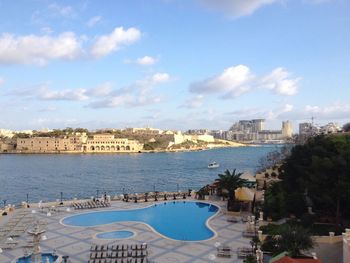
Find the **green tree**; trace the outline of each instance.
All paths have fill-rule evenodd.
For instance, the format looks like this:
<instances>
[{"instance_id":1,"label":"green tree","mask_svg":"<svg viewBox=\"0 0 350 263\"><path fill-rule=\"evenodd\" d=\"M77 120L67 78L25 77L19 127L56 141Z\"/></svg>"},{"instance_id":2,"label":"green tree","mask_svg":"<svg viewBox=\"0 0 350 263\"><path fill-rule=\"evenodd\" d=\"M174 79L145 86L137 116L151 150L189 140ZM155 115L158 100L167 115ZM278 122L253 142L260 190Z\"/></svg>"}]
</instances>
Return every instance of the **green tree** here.
<instances>
[{"instance_id":1,"label":"green tree","mask_svg":"<svg viewBox=\"0 0 350 263\"><path fill-rule=\"evenodd\" d=\"M292 153L285 161L283 167L283 173L281 174L283 189L291 203L297 200L292 196L293 194L299 198L303 195L309 200L309 205L313 206L315 212L322 216L333 217L338 224L342 218L350 218L350 205L348 201L348 196L350 196L350 135L328 135L326 136L319 136L312 138L304 145L299 145L293 148Z\"/></svg>"},{"instance_id":2,"label":"green tree","mask_svg":"<svg viewBox=\"0 0 350 263\"><path fill-rule=\"evenodd\" d=\"M302 227L295 225L284 225L280 230L278 234L274 235L269 235L265 240L262 245L262 250L272 252L273 256L279 254L285 251L288 252L289 256L294 257L301 256L303 251L306 251L314 247L314 242L309 231Z\"/></svg>"},{"instance_id":3,"label":"green tree","mask_svg":"<svg viewBox=\"0 0 350 263\"><path fill-rule=\"evenodd\" d=\"M285 216L286 216L285 193L283 190L282 185L280 182L275 182L265 191L264 202L263 208L264 214L271 218L273 220L277 220Z\"/></svg>"},{"instance_id":4,"label":"green tree","mask_svg":"<svg viewBox=\"0 0 350 263\"><path fill-rule=\"evenodd\" d=\"M244 186L248 181L244 179L240 178L243 173L236 173L236 169L235 168L232 172L232 173L228 170L225 171L224 174L219 174L217 179L215 180L218 182L218 186L221 191L225 189L228 193L228 200L227 207L228 211L233 211L235 207L235 190L240 187Z\"/></svg>"}]
</instances>

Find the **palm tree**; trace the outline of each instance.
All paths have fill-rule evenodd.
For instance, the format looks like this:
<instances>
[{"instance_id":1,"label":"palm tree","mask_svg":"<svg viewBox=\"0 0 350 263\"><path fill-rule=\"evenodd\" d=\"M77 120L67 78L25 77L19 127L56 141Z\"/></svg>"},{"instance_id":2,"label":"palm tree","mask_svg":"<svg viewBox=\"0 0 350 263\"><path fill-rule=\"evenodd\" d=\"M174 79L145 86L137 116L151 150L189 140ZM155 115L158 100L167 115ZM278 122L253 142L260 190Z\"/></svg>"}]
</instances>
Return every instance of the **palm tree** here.
<instances>
[{"instance_id":1,"label":"palm tree","mask_svg":"<svg viewBox=\"0 0 350 263\"><path fill-rule=\"evenodd\" d=\"M296 225L289 225L287 224L280 228L280 229L276 235L268 235L263 244L261 248L265 251L269 251L276 255L286 251L290 257L296 257L302 255L302 251L306 251L314 247L314 242L308 230L300 226Z\"/></svg>"},{"instance_id":2,"label":"palm tree","mask_svg":"<svg viewBox=\"0 0 350 263\"><path fill-rule=\"evenodd\" d=\"M226 190L228 193L228 200L227 207L228 211L230 211L234 210L235 198L235 190L240 187L244 186L247 182L248 181L239 177L244 173L237 173L236 175L236 170L235 168L232 172L232 173L228 170L225 171L224 174L219 174L217 179L216 180L219 184L218 186L220 190Z\"/></svg>"}]
</instances>

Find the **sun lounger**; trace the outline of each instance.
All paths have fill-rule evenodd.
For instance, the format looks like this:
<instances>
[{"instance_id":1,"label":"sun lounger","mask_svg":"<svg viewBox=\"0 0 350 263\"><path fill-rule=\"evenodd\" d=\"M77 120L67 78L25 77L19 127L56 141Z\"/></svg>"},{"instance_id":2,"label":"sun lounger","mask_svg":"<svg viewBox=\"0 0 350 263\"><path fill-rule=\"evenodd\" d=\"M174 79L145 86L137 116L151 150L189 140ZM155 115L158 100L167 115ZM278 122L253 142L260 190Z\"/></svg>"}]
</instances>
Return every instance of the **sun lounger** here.
<instances>
[{"instance_id":1,"label":"sun lounger","mask_svg":"<svg viewBox=\"0 0 350 263\"><path fill-rule=\"evenodd\" d=\"M90 255L90 259L95 259L97 257L97 253L95 252L91 252Z\"/></svg>"},{"instance_id":2,"label":"sun lounger","mask_svg":"<svg viewBox=\"0 0 350 263\"><path fill-rule=\"evenodd\" d=\"M249 247L242 247L237 249L237 254L239 258L246 258L247 256L252 254L253 253L251 248Z\"/></svg>"},{"instance_id":3,"label":"sun lounger","mask_svg":"<svg viewBox=\"0 0 350 263\"><path fill-rule=\"evenodd\" d=\"M229 217L231 218L227 218L227 222L236 223L241 221L241 219L236 217Z\"/></svg>"},{"instance_id":4,"label":"sun lounger","mask_svg":"<svg viewBox=\"0 0 350 263\"><path fill-rule=\"evenodd\" d=\"M217 257L231 257L231 252L229 251L218 251L217 253Z\"/></svg>"},{"instance_id":5,"label":"sun lounger","mask_svg":"<svg viewBox=\"0 0 350 263\"><path fill-rule=\"evenodd\" d=\"M111 250L114 251L118 251L118 245L112 245Z\"/></svg>"},{"instance_id":6,"label":"sun lounger","mask_svg":"<svg viewBox=\"0 0 350 263\"><path fill-rule=\"evenodd\" d=\"M92 245L90 249L90 251L96 251L97 245Z\"/></svg>"},{"instance_id":7,"label":"sun lounger","mask_svg":"<svg viewBox=\"0 0 350 263\"><path fill-rule=\"evenodd\" d=\"M107 251L108 249L108 245L102 245L101 250L103 251Z\"/></svg>"},{"instance_id":8,"label":"sun lounger","mask_svg":"<svg viewBox=\"0 0 350 263\"><path fill-rule=\"evenodd\" d=\"M248 238L256 236L258 234L254 231L243 231L242 234L243 237L248 237Z\"/></svg>"}]
</instances>

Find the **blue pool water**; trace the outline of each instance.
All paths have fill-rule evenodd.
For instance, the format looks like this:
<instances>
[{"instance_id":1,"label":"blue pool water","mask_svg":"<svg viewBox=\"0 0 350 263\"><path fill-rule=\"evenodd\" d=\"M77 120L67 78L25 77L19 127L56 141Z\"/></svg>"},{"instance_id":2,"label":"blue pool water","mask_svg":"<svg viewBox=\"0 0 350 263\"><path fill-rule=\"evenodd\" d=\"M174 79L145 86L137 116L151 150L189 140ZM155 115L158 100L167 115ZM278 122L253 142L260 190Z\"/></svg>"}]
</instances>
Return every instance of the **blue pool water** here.
<instances>
[{"instance_id":1,"label":"blue pool water","mask_svg":"<svg viewBox=\"0 0 350 263\"><path fill-rule=\"evenodd\" d=\"M200 202L193 202L177 201L175 202L169 202L159 203L143 209L106 211L85 213L68 217L62 221L63 224L73 226L90 227L124 221L136 221L145 223L151 226L154 230L167 237L175 240L194 241L206 240L214 236L214 232L207 227L206 223L209 218L218 212L218 206Z\"/></svg>"},{"instance_id":2,"label":"blue pool water","mask_svg":"<svg viewBox=\"0 0 350 263\"><path fill-rule=\"evenodd\" d=\"M114 231L110 232L106 232L102 233L96 235L97 238L104 239L122 239L131 237L135 234L131 231Z\"/></svg>"},{"instance_id":3,"label":"blue pool water","mask_svg":"<svg viewBox=\"0 0 350 263\"><path fill-rule=\"evenodd\" d=\"M52 263L56 261L58 257L59 256L55 256L50 253L43 253L42 256L42 262L47 262L47 259L49 259L49 262ZM31 260L31 256L26 256L28 257L22 257L17 260L16 263L29 263L33 262Z\"/></svg>"}]
</instances>

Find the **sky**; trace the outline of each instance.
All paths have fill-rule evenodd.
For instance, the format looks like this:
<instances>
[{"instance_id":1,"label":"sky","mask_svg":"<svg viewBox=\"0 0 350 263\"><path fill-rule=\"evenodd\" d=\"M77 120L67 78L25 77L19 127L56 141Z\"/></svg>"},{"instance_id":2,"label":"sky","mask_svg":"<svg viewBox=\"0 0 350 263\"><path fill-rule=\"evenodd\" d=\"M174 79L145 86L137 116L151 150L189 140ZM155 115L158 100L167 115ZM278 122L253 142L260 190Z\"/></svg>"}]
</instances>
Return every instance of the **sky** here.
<instances>
[{"instance_id":1,"label":"sky","mask_svg":"<svg viewBox=\"0 0 350 263\"><path fill-rule=\"evenodd\" d=\"M317 125L333 121L342 125L350 120L350 1L346 0L109 0L102 1L84 0L65 1L33 0L22 1L0 0L0 128L16 130L75 127L83 127L91 129L137 127L155 127L163 129L182 130L202 128L227 130L233 123L241 119L266 118L267 128L279 129L283 120L291 120L296 131L299 122L310 122L313 116Z\"/></svg>"}]
</instances>

